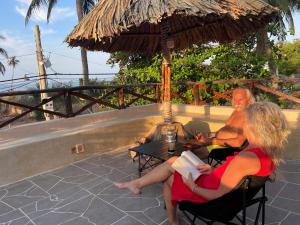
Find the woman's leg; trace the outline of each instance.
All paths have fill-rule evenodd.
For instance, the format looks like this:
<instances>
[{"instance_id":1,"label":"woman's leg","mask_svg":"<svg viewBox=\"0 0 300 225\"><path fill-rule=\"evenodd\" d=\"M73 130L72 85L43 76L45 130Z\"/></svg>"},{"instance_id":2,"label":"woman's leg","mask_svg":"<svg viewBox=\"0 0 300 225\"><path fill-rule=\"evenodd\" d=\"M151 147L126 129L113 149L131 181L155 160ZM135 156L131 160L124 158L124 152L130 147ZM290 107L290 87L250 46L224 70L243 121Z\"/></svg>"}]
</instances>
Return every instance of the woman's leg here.
<instances>
[{"instance_id":1,"label":"woman's leg","mask_svg":"<svg viewBox=\"0 0 300 225\"><path fill-rule=\"evenodd\" d=\"M168 219L170 224L173 225L178 225L178 220L176 214L176 206L173 206L172 202L171 189L173 181L173 175L172 175L164 182L163 186L164 198L166 206Z\"/></svg>"},{"instance_id":2,"label":"woman's leg","mask_svg":"<svg viewBox=\"0 0 300 225\"><path fill-rule=\"evenodd\" d=\"M174 169L170 165L178 158L175 156L156 167L151 171L140 178L128 182L120 183L115 183L115 185L119 188L126 188L130 190L132 192L136 194L140 193L141 189L146 186L156 183L162 182L166 180L174 173Z\"/></svg>"}]
</instances>

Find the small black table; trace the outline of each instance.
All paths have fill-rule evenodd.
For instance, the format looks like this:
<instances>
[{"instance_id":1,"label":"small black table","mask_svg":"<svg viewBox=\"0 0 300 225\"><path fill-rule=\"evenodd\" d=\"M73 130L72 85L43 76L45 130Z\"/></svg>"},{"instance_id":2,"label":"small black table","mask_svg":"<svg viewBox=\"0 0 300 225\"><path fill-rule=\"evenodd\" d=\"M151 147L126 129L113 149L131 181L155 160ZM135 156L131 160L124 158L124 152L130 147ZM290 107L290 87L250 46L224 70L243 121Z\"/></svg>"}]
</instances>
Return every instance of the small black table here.
<instances>
[{"instance_id":1,"label":"small black table","mask_svg":"<svg viewBox=\"0 0 300 225\"><path fill-rule=\"evenodd\" d=\"M171 155L169 152L169 143L166 143L168 142L161 140L163 141L154 141L135 147L129 150L139 153L137 154L139 155L138 162L138 166L139 176L141 176L142 171L151 167L153 167L169 159L170 157L175 156L180 156L182 152L183 150L184 152L184 145L185 144L176 142L174 151ZM142 156L143 156L149 156L144 163L140 161ZM151 163L153 159L157 159L159 161L152 164Z\"/></svg>"}]
</instances>

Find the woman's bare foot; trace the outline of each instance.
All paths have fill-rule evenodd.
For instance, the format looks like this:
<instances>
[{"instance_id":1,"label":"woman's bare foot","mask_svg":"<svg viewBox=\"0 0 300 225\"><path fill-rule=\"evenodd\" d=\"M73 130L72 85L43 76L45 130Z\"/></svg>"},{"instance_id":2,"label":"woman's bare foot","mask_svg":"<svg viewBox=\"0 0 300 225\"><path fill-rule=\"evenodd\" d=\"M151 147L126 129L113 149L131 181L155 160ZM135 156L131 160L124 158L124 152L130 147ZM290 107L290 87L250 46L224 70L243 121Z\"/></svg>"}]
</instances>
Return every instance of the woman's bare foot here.
<instances>
[{"instance_id":1,"label":"woman's bare foot","mask_svg":"<svg viewBox=\"0 0 300 225\"><path fill-rule=\"evenodd\" d=\"M114 184L117 188L122 189L127 189L131 191L132 193L136 194L140 194L141 192L141 191L136 182L134 181L128 181L130 182L119 183L115 182Z\"/></svg>"}]
</instances>

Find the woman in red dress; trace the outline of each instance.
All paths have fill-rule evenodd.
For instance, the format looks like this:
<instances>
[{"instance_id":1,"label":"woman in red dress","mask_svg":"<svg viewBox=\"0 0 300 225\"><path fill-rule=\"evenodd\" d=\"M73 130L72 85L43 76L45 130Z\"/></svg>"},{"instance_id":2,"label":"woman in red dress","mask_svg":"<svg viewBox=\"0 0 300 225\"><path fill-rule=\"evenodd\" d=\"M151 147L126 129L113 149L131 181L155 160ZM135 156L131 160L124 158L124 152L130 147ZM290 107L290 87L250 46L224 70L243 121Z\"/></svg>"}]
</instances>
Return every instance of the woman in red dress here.
<instances>
[{"instance_id":1,"label":"woman in red dress","mask_svg":"<svg viewBox=\"0 0 300 225\"><path fill-rule=\"evenodd\" d=\"M247 117L243 132L250 145L244 150L226 159L224 163L216 168L212 168L207 164L202 164L197 167L202 174L195 182L190 175L189 179L185 179L171 167L172 163L176 160L177 157L173 157L150 172L142 177L125 183L114 183L119 188L126 188L136 194L140 193L143 187L156 183L163 182L163 189L168 218L171 225L178 225L178 221L176 215L176 202L185 200L195 202L205 202L219 197L229 192L236 187L245 176L253 175L260 176L268 176L274 171L281 161L281 153L288 134L288 127L285 117L278 106L272 103L267 102L253 103L245 110Z\"/></svg>"}]
</instances>

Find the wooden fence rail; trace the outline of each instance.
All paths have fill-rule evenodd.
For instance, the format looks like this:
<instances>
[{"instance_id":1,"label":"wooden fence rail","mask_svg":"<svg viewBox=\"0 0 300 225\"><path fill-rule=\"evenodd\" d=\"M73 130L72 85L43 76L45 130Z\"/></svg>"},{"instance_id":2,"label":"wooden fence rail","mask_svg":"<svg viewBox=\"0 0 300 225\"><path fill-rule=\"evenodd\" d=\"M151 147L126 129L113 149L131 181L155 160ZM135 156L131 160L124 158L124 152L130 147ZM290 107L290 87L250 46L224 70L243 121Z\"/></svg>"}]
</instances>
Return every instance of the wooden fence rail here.
<instances>
[{"instance_id":1,"label":"wooden fence rail","mask_svg":"<svg viewBox=\"0 0 300 225\"><path fill-rule=\"evenodd\" d=\"M131 106L138 101L142 100L146 103L157 103L161 102L161 83L147 83L149 84L131 85L90 86L84 86L68 88L57 88L41 90L33 90L10 92L0 92L0 103L10 105L21 108L25 110L21 113L5 121L0 122L0 128L4 127L34 111L45 113L59 117L66 118L73 117L79 115L96 104L108 108L120 110ZM280 90L274 89L271 85L275 83L271 80L239 80L234 79L230 80L222 80L206 82L205 81L197 82L184 82L172 83L172 86L184 90L190 90L193 94L192 99L187 97L180 91L176 92L173 87L172 98L176 98L187 104L201 105L209 103L216 100L230 101L233 89L237 86L246 86L255 93L260 91L272 94L280 100L284 99L296 105L300 104L300 91L298 90L293 93L288 94ZM27 104L13 101L7 98L11 96L29 96L38 95L41 93L48 93L51 97L47 99L39 100L34 104ZM64 110L51 110L46 108L44 104L61 100L64 105ZM277 84L286 83L300 84L300 78L291 78L287 79L276 80ZM218 84L228 84L228 88L224 91L218 91L213 87ZM75 109L75 99L83 104L79 109ZM210 93L210 97L202 98L200 92ZM87 95L85 90L89 90Z\"/></svg>"}]
</instances>

